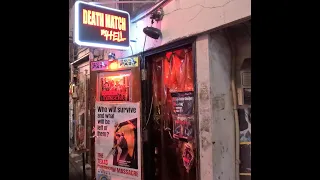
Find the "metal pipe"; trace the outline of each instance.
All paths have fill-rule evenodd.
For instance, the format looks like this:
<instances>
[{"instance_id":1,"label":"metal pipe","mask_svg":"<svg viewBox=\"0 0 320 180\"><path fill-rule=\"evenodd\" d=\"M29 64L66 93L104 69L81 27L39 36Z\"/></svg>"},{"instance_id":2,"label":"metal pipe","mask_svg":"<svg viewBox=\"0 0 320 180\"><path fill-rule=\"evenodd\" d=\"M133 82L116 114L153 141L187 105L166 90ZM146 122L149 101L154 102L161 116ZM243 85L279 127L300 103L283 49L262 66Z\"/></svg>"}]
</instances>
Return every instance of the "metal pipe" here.
<instances>
[{"instance_id":1,"label":"metal pipe","mask_svg":"<svg viewBox=\"0 0 320 180\"><path fill-rule=\"evenodd\" d=\"M239 180L240 178L239 167L240 169L240 129L239 125L238 106L238 100L236 90L236 65L236 51L235 46L232 41L230 33L226 28L225 33L225 34L229 43L231 51L231 87L233 103L233 109L235 125L235 171L235 180Z\"/></svg>"},{"instance_id":2,"label":"metal pipe","mask_svg":"<svg viewBox=\"0 0 320 180\"><path fill-rule=\"evenodd\" d=\"M83 180L87 180L86 176L86 172L85 165L86 164L85 159L85 152L83 152L82 155L82 164L83 176Z\"/></svg>"}]
</instances>

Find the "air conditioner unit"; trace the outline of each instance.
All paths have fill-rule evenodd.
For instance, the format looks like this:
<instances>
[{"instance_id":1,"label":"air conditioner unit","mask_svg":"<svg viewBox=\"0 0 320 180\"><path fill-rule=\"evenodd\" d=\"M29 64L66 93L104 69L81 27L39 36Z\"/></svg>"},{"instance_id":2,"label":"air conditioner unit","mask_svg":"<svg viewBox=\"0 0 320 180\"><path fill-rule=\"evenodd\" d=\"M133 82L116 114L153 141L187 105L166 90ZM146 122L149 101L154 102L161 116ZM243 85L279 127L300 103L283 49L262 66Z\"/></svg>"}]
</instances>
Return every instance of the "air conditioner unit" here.
<instances>
[{"instance_id":1,"label":"air conditioner unit","mask_svg":"<svg viewBox=\"0 0 320 180\"><path fill-rule=\"evenodd\" d=\"M243 62L241 66L240 73L241 82L241 86L244 88L251 88L251 58L246 58Z\"/></svg>"}]
</instances>

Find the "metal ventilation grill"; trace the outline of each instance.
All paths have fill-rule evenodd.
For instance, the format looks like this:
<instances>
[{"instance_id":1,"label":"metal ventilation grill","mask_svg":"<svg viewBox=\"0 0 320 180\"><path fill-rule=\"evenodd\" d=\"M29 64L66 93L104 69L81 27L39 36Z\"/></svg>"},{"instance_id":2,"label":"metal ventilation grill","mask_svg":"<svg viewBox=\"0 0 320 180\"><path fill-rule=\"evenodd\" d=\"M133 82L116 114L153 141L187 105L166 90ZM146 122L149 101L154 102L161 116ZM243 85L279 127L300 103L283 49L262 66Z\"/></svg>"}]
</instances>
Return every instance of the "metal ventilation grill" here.
<instances>
[{"instance_id":1,"label":"metal ventilation grill","mask_svg":"<svg viewBox=\"0 0 320 180\"><path fill-rule=\"evenodd\" d=\"M241 82L242 86L249 87L251 87L251 72L243 72L241 76Z\"/></svg>"}]
</instances>

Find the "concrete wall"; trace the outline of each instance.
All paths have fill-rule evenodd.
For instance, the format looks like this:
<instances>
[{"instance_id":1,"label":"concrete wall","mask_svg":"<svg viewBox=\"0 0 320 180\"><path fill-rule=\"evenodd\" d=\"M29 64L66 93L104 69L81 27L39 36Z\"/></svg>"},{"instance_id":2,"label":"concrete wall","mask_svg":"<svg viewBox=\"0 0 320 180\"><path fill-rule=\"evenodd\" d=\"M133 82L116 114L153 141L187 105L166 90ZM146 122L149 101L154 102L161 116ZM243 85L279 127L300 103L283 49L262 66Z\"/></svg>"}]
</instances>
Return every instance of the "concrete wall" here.
<instances>
[{"instance_id":1,"label":"concrete wall","mask_svg":"<svg viewBox=\"0 0 320 180\"><path fill-rule=\"evenodd\" d=\"M130 49L126 51L116 50L106 50L109 52L114 52L117 57L123 57L139 53L145 50L151 49L171 42L180 39L197 34L217 28L234 22L243 20L251 16L251 0L169 0L163 7L164 12L165 14L162 21L153 23L153 27L159 28L162 32L162 37L157 40L147 37L146 40L145 47L143 47L145 38L145 34L143 32L143 28L151 25L150 15L136 22L131 24L130 28L131 40L136 40L136 42L130 42L132 50ZM70 32L73 32L73 14L70 17ZM105 5L110 7L113 5Z\"/></svg>"},{"instance_id":2,"label":"concrete wall","mask_svg":"<svg viewBox=\"0 0 320 180\"><path fill-rule=\"evenodd\" d=\"M90 71L89 62L88 60L87 62L85 62L77 66L78 70L79 68L79 73L81 73L86 74L86 70L89 78Z\"/></svg>"},{"instance_id":3,"label":"concrete wall","mask_svg":"<svg viewBox=\"0 0 320 180\"><path fill-rule=\"evenodd\" d=\"M236 65L238 71L244 59L251 57L251 42L250 33L247 25L241 24L227 28L230 35L230 42L227 40L225 31L216 31L209 34L204 34L198 37L196 43L196 67L198 90L199 133L200 147L200 169L201 179L205 180L209 179L226 180L232 180L237 179L235 173L237 168L235 158L235 127L231 85L231 42L235 49Z\"/></svg>"},{"instance_id":4,"label":"concrete wall","mask_svg":"<svg viewBox=\"0 0 320 180\"><path fill-rule=\"evenodd\" d=\"M210 38L208 34L204 34L206 35L199 36L196 41L196 60L197 58L196 67L196 72L197 76L196 81L197 85L198 109L199 131L200 148L198 151L200 155L200 172L198 172L200 175L200 179L204 180L208 179L213 180L213 165L212 156L213 158L212 149L214 143L212 139L212 120L213 116L212 109L212 96L210 84L210 72L209 49L209 42Z\"/></svg>"},{"instance_id":5,"label":"concrete wall","mask_svg":"<svg viewBox=\"0 0 320 180\"><path fill-rule=\"evenodd\" d=\"M154 23L153 27L159 28L162 32L163 37L156 40L154 40L148 37L146 41L145 50L169 43L169 42L186 37L197 34L243 19L247 18L251 16L251 0L179 0L169 0L167 4L163 8L165 15L162 21ZM151 25L150 15L137 22L131 24L131 39L138 41L130 43L135 54L141 52L143 49L145 35L143 32L143 28ZM128 54L132 53L129 50Z\"/></svg>"},{"instance_id":6,"label":"concrete wall","mask_svg":"<svg viewBox=\"0 0 320 180\"><path fill-rule=\"evenodd\" d=\"M199 130L200 129L199 137L200 141L200 172L202 180L212 179L225 180L235 180L235 128L233 112L232 94L230 85L231 79L231 53L229 44L223 32L218 31L213 33L199 36L196 42L196 53L197 65L196 70L197 74L198 94Z\"/></svg>"},{"instance_id":7,"label":"concrete wall","mask_svg":"<svg viewBox=\"0 0 320 180\"><path fill-rule=\"evenodd\" d=\"M209 55L210 63L210 79L213 97L212 101L213 115L214 113L212 124L213 131L212 138L215 143L213 147L213 169L214 179L236 179L235 172L236 167L235 154L235 124L233 110L233 106L231 86L231 52L230 45L225 36L224 32L215 32L210 34L210 38L209 47L210 51Z\"/></svg>"}]
</instances>

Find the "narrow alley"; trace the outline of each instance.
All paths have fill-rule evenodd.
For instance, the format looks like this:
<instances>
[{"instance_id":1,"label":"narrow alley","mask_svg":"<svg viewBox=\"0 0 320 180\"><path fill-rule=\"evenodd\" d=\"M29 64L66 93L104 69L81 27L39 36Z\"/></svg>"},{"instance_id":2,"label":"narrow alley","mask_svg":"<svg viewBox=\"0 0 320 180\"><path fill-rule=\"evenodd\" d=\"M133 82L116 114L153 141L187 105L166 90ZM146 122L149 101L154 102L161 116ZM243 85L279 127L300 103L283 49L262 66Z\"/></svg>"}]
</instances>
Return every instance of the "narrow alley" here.
<instances>
[{"instance_id":1,"label":"narrow alley","mask_svg":"<svg viewBox=\"0 0 320 180\"><path fill-rule=\"evenodd\" d=\"M213 0L209 1L197 0L101 0L89 1L69 0L69 162L70 180L217 180L251 180L251 0Z\"/></svg>"},{"instance_id":2,"label":"narrow alley","mask_svg":"<svg viewBox=\"0 0 320 180\"><path fill-rule=\"evenodd\" d=\"M91 179L91 169L89 165L87 163L86 166L86 177L85 179L82 177L84 177L82 169L82 159L80 155L72 152L70 148L69 153L69 180L88 180Z\"/></svg>"}]
</instances>

